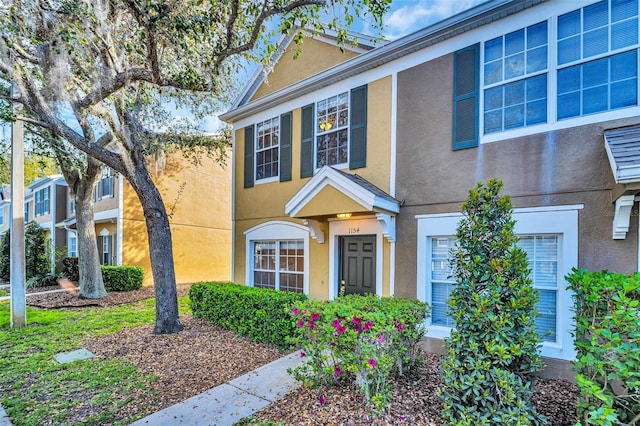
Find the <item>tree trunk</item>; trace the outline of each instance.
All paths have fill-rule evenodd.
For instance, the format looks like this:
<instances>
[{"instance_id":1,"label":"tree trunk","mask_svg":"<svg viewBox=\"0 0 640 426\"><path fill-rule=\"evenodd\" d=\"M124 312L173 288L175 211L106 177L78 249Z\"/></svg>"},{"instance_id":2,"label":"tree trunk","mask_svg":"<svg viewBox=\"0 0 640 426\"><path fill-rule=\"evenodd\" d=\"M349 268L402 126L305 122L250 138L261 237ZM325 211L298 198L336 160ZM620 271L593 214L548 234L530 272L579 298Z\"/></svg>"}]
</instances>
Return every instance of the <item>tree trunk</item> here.
<instances>
[{"instance_id":1,"label":"tree trunk","mask_svg":"<svg viewBox=\"0 0 640 426\"><path fill-rule=\"evenodd\" d=\"M156 304L156 322L154 330L154 334L167 334L176 333L184 329L179 318L171 231L168 216L160 193L150 175L143 160L134 156L135 166L135 174L127 178L137 194L142 206L147 228L151 266L153 275Z\"/></svg>"},{"instance_id":2,"label":"tree trunk","mask_svg":"<svg viewBox=\"0 0 640 426\"><path fill-rule=\"evenodd\" d=\"M94 205L92 194L97 179L85 179L79 181L74 192L76 207L76 218L79 276L79 294L80 298L94 299L106 297L107 293L104 284L102 275L96 236L95 230L94 213Z\"/></svg>"}]
</instances>

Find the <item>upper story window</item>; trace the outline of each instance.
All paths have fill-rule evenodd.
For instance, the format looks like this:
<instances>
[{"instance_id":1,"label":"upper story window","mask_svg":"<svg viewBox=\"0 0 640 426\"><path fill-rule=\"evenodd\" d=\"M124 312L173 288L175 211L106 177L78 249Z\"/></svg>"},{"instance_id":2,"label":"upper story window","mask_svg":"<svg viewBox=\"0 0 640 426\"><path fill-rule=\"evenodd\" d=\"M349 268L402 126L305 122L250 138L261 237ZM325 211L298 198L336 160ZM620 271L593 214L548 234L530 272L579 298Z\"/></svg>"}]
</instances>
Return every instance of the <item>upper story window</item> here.
<instances>
[{"instance_id":1,"label":"upper story window","mask_svg":"<svg viewBox=\"0 0 640 426\"><path fill-rule=\"evenodd\" d=\"M574 117L637 105L638 101L637 85L638 69L638 0L605 0L558 17L558 87L557 91L558 119Z\"/></svg>"},{"instance_id":2,"label":"upper story window","mask_svg":"<svg viewBox=\"0 0 640 426\"><path fill-rule=\"evenodd\" d=\"M35 215L36 217L51 213L50 212L50 193L51 187L47 187L40 190L36 191L35 196Z\"/></svg>"},{"instance_id":3,"label":"upper story window","mask_svg":"<svg viewBox=\"0 0 640 426\"><path fill-rule=\"evenodd\" d=\"M29 202L25 202L24 207L24 220L25 224L29 222L29 207L30 203Z\"/></svg>"},{"instance_id":4,"label":"upper story window","mask_svg":"<svg viewBox=\"0 0 640 426\"><path fill-rule=\"evenodd\" d=\"M345 92L338 95L323 100L317 103L316 108L316 169L327 165L336 165L347 164L349 161L349 93Z\"/></svg>"},{"instance_id":5,"label":"upper story window","mask_svg":"<svg viewBox=\"0 0 640 426\"><path fill-rule=\"evenodd\" d=\"M106 168L103 172L102 177L94 191L94 200L100 200L104 198L113 197L114 195L114 172L111 168Z\"/></svg>"},{"instance_id":6,"label":"upper story window","mask_svg":"<svg viewBox=\"0 0 640 426\"><path fill-rule=\"evenodd\" d=\"M484 130L485 134L541 123L547 121L547 95L548 39L547 22L545 21L485 42L484 47Z\"/></svg>"},{"instance_id":7,"label":"upper story window","mask_svg":"<svg viewBox=\"0 0 640 426\"><path fill-rule=\"evenodd\" d=\"M278 177L279 173L279 143L280 133L279 118L276 117L257 124L257 132L255 152L256 163L255 167L256 173L256 180Z\"/></svg>"},{"instance_id":8,"label":"upper story window","mask_svg":"<svg viewBox=\"0 0 640 426\"><path fill-rule=\"evenodd\" d=\"M69 205L69 210L71 215L75 214L75 201L72 194L71 196L70 194Z\"/></svg>"},{"instance_id":9,"label":"upper story window","mask_svg":"<svg viewBox=\"0 0 640 426\"><path fill-rule=\"evenodd\" d=\"M5 208L3 207L1 208L0 209L0 225L4 225L4 214Z\"/></svg>"}]
</instances>

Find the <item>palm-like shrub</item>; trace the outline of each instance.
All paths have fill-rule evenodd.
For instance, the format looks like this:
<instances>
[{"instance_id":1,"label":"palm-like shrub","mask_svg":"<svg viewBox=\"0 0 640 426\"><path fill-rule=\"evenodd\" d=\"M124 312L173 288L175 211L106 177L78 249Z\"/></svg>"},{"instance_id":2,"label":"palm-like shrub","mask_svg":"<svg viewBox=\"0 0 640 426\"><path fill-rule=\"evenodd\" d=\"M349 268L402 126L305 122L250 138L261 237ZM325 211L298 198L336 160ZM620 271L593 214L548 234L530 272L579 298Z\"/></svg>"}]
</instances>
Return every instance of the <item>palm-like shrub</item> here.
<instances>
[{"instance_id":1,"label":"palm-like shrub","mask_svg":"<svg viewBox=\"0 0 640 426\"><path fill-rule=\"evenodd\" d=\"M514 228L515 222L512 218L512 207L509 197L498 195L503 183L497 179L492 179L486 184L480 183L470 191L468 199L462 207L463 216L457 230L457 242L450 256L452 271L456 284L447 303L457 326L445 343L448 353L443 362L443 383L441 394L446 422L453 425L535 425L544 423L544 419L535 409L530 399L533 388L533 373L541 368L539 352L540 339L535 329L536 305L539 298L538 291L533 288L525 252L518 248Z\"/></svg>"}]
</instances>

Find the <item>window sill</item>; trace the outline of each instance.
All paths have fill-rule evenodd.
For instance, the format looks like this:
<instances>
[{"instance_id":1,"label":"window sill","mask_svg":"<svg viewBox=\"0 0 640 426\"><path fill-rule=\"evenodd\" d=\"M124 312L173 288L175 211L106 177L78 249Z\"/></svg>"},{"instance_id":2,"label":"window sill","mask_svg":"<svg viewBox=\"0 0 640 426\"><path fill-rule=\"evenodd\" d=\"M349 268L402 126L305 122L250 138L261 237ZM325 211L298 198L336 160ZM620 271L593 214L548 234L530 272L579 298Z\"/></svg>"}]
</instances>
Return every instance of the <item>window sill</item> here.
<instances>
[{"instance_id":1,"label":"window sill","mask_svg":"<svg viewBox=\"0 0 640 426\"><path fill-rule=\"evenodd\" d=\"M259 185L268 183L277 182L279 181L279 176L273 176L275 177L271 177L257 180L256 178L255 183L256 186Z\"/></svg>"}]
</instances>

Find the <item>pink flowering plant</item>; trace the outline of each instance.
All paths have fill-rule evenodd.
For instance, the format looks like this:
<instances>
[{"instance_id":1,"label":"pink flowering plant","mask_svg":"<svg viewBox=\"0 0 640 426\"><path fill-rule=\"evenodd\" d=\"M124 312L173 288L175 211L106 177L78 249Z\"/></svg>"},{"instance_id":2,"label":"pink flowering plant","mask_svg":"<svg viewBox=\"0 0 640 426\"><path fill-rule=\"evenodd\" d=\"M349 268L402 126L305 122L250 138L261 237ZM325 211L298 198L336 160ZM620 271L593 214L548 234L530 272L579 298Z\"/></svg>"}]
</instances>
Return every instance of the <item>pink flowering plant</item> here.
<instances>
[{"instance_id":1,"label":"pink flowering plant","mask_svg":"<svg viewBox=\"0 0 640 426\"><path fill-rule=\"evenodd\" d=\"M296 331L292 340L305 354L301 364L290 371L296 379L311 387L330 387L341 381L349 382L358 387L367 403L379 414L390 404L390 392L389 377L396 375L401 375L412 369L419 360L417 344L424 333L423 323L429 311L428 306L420 301L395 298L382 298L372 295L368 296L350 295L329 302L307 301L293 307L290 312Z\"/></svg>"}]
</instances>

